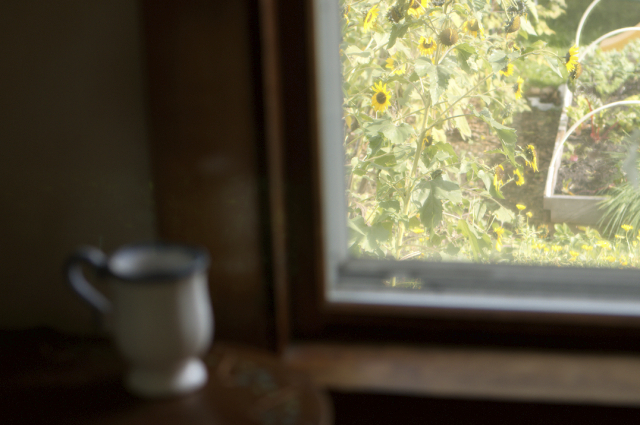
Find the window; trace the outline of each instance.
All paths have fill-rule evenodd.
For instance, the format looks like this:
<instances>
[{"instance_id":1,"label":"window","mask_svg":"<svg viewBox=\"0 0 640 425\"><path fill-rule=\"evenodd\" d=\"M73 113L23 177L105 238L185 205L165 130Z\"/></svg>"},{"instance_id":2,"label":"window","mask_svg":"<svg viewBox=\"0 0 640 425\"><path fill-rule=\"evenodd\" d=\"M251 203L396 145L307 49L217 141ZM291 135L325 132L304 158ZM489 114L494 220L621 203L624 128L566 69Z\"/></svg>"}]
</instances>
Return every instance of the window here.
<instances>
[{"instance_id":1,"label":"window","mask_svg":"<svg viewBox=\"0 0 640 425\"><path fill-rule=\"evenodd\" d=\"M524 320L532 314L548 313L557 319L561 317L570 322L583 319L586 315L596 322L603 318L640 316L640 288L637 270L579 268L559 268L551 265L533 266L498 264L485 265L468 263L375 260L355 257L348 252L348 237L343 164L344 160L342 125L343 97L340 74L341 64L337 47L340 43L340 8L336 0L315 0L313 9L315 46L317 72L318 128L320 143L321 197L323 221L325 296L327 310L347 314L378 314L380 307L412 308L412 314L419 312L431 316L443 313L475 311L482 318L497 312L511 312L511 319ZM419 290L403 287L391 287L387 284L394 279L417 283ZM461 2L472 9L477 2ZM424 8L427 2L415 2L417 7Z\"/></svg>"}]
</instances>

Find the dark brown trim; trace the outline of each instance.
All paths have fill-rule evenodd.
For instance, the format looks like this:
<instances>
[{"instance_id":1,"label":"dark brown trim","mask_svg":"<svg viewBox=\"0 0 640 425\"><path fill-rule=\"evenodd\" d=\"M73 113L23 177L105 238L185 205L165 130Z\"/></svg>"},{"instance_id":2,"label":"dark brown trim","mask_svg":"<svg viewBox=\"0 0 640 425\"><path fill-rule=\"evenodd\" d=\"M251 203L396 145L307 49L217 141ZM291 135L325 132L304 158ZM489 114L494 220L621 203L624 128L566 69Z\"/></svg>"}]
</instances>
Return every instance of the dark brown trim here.
<instances>
[{"instance_id":1,"label":"dark brown trim","mask_svg":"<svg viewBox=\"0 0 640 425\"><path fill-rule=\"evenodd\" d=\"M279 46L281 42L278 31L277 0L259 0L262 55L262 72L266 149L266 155L269 195L271 264L273 284L273 294L275 310L275 332L276 350L281 354L289 342L290 328L289 301L287 283L286 223L287 217L285 206L285 198L283 144L283 117L281 67L282 58L279 54Z\"/></svg>"},{"instance_id":2,"label":"dark brown trim","mask_svg":"<svg viewBox=\"0 0 640 425\"><path fill-rule=\"evenodd\" d=\"M572 354L552 352L486 348L478 349L406 345L308 343L290 345L283 358L289 367L305 372L317 386L333 391L411 395L425 397L450 397L462 399L492 399L515 401L590 404L640 407L640 360L636 355L602 354Z\"/></svg>"},{"instance_id":3,"label":"dark brown trim","mask_svg":"<svg viewBox=\"0 0 640 425\"><path fill-rule=\"evenodd\" d=\"M222 2L203 0L174 0L158 1L144 0L141 7L146 47L149 110L150 148L156 207L158 235L163 239L206 246L212 256L209 280L216 323L215 339L273 349L275 345L271 280L270 215L266 207L269 197L265 160L264 115L258 0L245 0Z\"/></svg>"}]
</instances>

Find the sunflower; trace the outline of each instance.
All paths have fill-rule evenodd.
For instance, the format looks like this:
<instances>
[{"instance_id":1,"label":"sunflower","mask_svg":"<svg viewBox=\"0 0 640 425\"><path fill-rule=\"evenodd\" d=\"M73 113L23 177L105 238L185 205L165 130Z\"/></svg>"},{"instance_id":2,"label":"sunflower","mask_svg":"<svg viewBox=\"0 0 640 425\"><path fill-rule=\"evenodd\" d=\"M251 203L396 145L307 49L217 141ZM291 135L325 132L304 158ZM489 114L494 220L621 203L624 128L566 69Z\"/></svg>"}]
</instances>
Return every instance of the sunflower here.
<instances>
[{"instance_id":1,"label":"sunflower","mask_svg":"<svg viewBox=\"0 0 640 425\"><path fill-rule=\"evenodd\" d=\"M515 183L519 186L523 185L525 182L524 176L523 176L522 172L518 169L517 168L514 172Z\"/></svg>"},{"instance_id":2,"label":"sunflower","mask_svg":"<svg viewBox=\"0 0 640 425\"><path fill-rule=\"evenodd\" d=\"M477 19L472 19L464 22L463 27L462 25L462 30L466 32L474 37L477 37L479 32L482 39L484 33L483 29L480 23Z\"/></svg>"},{"instance_id":3,"label":"sunflower","mask_svg":"<svg viewBox=\"0 0 640 425\"><path fill-rule=\"evenodd\" d=\"M497 237L496 244L496 250L500 252L502 248L502 238L505 231L501 226L497 226L499 227L494 228L494 232L495 232Z\"/></svg>"},{"instance_id":4,"label":"sunflower","mask_svg":"<svg viewBox=\"0 0 640 425\"><path fill-rule=\"evenodd\" d=\"M495 172L493 180L494 187L499 190L501 186L504 185L503 179L504 177L504 169L502 165L497 165L495 168Z\"/></svg>"},{"instance_id":5,"label":"sunflower","mask_svg":"<svg viewBox=\"0 0 640 425\"><path fill-rule=\"evenodd\" d=\"M535 146L531 144L527 146L525 150L526 164L530 166L535 172L538 172L537 161L537 157L536 153Z\"/></svg>"},{"instance_id":6,"label":"sunflower","mask_svg":"<svg viewBox=\"0 0 640 425\"><path fill-rule=\"evenodd\" d=\"M428 147L432 145L433 143L433 136L429 135L426 135L423 140L422 143L422 147L423 149Z\"/></svg>"},{"instance_id":7,"label":"sunflower","mask_svg":"<svg viewBox=\"0 0 640 425\"><path fill-rule=\"evenodd\" d=\"M504 28L506 33L512 33L517 32L520 28L520 16L516 16L514 17L508 21Z\"/></svg>"},{"instance_id":8,"label":"sunflower","mask_svg":"<svg viewBox=\"0 0 640 425\"><path fill-rule=\"evenodd\" d=\"M565 56L565 65L568 72L572 72L578 63L578 61L579 49L577 45L574 45Z\"/></svg>"},{"instance_id":9,"label":"sunflower","mask_svg":"<svg viewBox=\"0 0 640 425\"><path fill-rule=\"evenodd\" d=\"M383 85L382 82L379 82L371 88L375 91L372 97L372 106L376 111L380 112L384 112L390 105L390 93L387 89L386 84Z\"/></svg>"},{"instance_id":10,"label":"sunflower","mask_svg":"<svg viewBox=\"0 0 640 425\"><path fill-rule=\"evenodd\" d=\"M516 83L513 87L514 93L516 99L520 99L522 96L522 86L524 82L524 80L520 77L519 76Z\"/></svg>"},{"instance_id":11,"label":"sunflower","mask_svg":"<svg viewBox=\"0 0 640 425\"><path fill-rule=\"evenodd\" d=\"M403 75L405 72L406 67L405 63L399 66L399 64L394 54L393 56L389 57L386 62L386 68L390 69L392 70L391 75Z\"/></svg>"},{"instance_id":12,"label":"sunflower","mask_svg":"<svg viewBox=\"0 0 640 425\"><path fill-rule=\"evenodd\" d=\"M400 8L401 7L395 6L388 11L387 15L386 15L388 20L393 23L397 23L404 18L403 17L402 12Z\"/></svg>"},{"instance_id":13,"label":"sunflower","mask_svg":"<svg viewBox=\"0 0 640 425\"><path fill-rule=\"evenodd\" d=\"M423 35L420 39L419 44L419 48L420 54L424 56L433 54L437 47L437 44L434 42L432 36L428 39L426 39Z\"/></svg>"},{"instance_id":14,"label":"sunflower","mask_svg":"<svg viewBox=\"0 0 640 425\"><path fill-rule=\"evenodd\" d=\"M458 33L456 29L451 27L443 30L439 35L439 39L442 44L446 46L452 46L457 43L458 39Z\"/></svg>"},{"instance_id":15,"label":"sunflower","mask_svg":"<svg viewBox=\"0 0 640 425\"><path fill-rule=\"evenodd\" d=\"M375 6L369 10L366 15L364 19L363 26L364 30L371 30L380 11L378 7L376 6Z\"/></svg>"},{"instance_id":16,"label":"sunflower","mask_svg":"<svg viewBox=\"0 0 640 425\"><path fill-rule=\"evenodd\" d=\"M510 76L513 74L513 70L514 70L513 64L509 63L509 64L499 71L499 75L500 74L506 77Z\"/></svg>"},{"instance_id":17,"label":"sunflower","mask_svg":"<svg viewBox=\"0 0 640 425\"><path fill-rule=\"evenodd\" d=\"M426 0L410 0L410 4L408 8L407 13L415 18L419 17L425 13L426 4Z\"/></svg>"},{"instance_id":18,"label":"sunflower","mask_svg":"<svg viewBox=\"0 0 640 425\"><path fill-rule=\"evenodd\" d=\"M581 74L583 69L581 64L580 63L576 63L575 66L572 71L570 71L569 75L572 80L576 80Z\"/></svg>"}]
</instances>

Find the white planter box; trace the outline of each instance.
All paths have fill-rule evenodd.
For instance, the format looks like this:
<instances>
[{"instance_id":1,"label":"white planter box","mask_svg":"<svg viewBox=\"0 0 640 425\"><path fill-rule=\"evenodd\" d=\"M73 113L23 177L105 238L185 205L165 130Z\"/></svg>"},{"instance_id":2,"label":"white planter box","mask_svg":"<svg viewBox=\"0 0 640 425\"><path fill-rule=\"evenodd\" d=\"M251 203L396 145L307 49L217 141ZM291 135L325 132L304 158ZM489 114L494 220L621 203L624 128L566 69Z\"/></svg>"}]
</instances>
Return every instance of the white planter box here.
<instances>
[{"instance_id":1,"label":"white planter box","mask_svg":"<svg viewBox=\"0 0 640 425\"><path fill-rule=\"evenodd\" d=\"M557 175L561 162L560 158L555 165L550 165L544 192L543 204L543 208L550 211L550 218L553 223L568 223L595 226L603 214L597 209L597 204L606 198L599 196L575 196L555 194L555 188L557 181ZM565 83L559 88L563 99L563 106L554 148L554 155L556 150L560 150L559 156L561 159L563 147L559 145L566 133L568 124L567 107L571 105L573 96Z\"/></svg>"}]
</instances>

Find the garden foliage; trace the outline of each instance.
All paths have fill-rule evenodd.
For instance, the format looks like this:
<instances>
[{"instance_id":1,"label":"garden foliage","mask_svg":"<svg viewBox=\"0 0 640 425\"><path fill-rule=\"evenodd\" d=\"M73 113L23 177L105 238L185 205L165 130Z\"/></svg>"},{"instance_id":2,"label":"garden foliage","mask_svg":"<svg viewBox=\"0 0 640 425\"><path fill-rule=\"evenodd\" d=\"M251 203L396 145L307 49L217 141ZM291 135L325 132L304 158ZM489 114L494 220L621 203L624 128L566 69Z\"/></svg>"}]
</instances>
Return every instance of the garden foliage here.
<instances>
[{"instance_id":1,"label":"garden foliage","mask_svg":"<svg viewBox=\"0 0 640 425\"><path fill-rule=\"evenodd\" d=\"M577 67L547 48L543 41L529 42L529 36L551 32L540 17L556 16L564 1L549 1L550 9L534 5L532 0L342 0L343 39L340 49L343 70L344 114L349 237L349 250L355 256L404 260L414 258L438 260L537 264L617 266L629 264L630 249L638 244L628 230L623 241L606 241L592 228L575 234L565 225L557 225L552 239L547 227L536 228L529 223L531 215L522 204L514 211L505 205L501 191L505 185L525 186L523 168L530 167L537 172L536 146L518 146L516 131L510 126L512 114L529 109L522 96L528 62L544 63L564 80L570 72L575 79ZM480 159L454 147L450 142L452 135L473 142L469 120L483 123L500 141Z\"/></svg>"}]
</instances>

